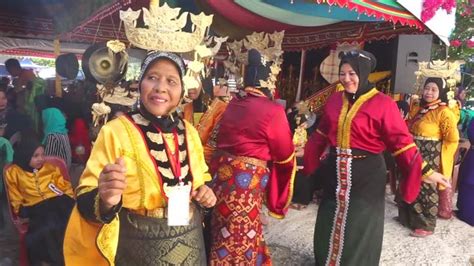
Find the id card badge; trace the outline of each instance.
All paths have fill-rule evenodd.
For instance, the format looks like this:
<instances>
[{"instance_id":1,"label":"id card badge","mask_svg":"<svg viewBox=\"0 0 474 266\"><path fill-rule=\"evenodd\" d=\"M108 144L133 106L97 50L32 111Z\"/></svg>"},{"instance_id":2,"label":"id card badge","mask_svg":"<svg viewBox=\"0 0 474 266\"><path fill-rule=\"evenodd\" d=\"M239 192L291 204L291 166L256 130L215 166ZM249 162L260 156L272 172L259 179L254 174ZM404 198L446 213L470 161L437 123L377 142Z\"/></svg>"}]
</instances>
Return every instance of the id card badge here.
<instances>
[{"instance_id":1,"label":"id card badge","mask_svg":"<svg viewBox=\"0 0 474 266\"><path fill-rule=\"evenodd\" d=\"M166 183L164 186L164 190L168 198L167 214L167 218L168 226L184 226L189 225L189 218L190 220L189 212L190 198L191 186L191 182L189 182L185 185L177 185L172 187L168 187Z\"/></svg>"},{"instance_id":2,"label":"id card badge","mask_svg":"<svg viewBox=\"0 0 474 266\"><path fill-rule=\"evenodd\" d=\"M53 183L49 183L48 186L48 187L51 191L59 196L61 196L65 193L63 191L56 187Z\"/></svg>"}]
</instances>

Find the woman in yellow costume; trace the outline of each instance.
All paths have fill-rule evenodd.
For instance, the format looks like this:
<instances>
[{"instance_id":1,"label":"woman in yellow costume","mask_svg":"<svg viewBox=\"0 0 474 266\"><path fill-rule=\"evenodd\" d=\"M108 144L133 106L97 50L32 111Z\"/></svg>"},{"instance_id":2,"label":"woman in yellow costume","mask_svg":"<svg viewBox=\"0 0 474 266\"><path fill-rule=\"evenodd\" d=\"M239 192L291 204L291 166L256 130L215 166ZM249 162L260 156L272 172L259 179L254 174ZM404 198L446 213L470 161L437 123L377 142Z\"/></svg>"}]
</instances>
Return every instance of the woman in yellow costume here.
<instances>
[{"instance_id":1,"label":"woman in yellow costume","mask_svg":"<svg viewBox=\"0 0 474 266\"><path fill-rule=\"evenodd\" d=\"M206 265L206 260L202 234L201 215L198 206L212 207L216 200L214 193L204 183L211 179L204 161L203 152L199 137L193 126L179 118L175 110L184 95L182 79L185 69L182 59L174 53L155 52L148 55L143 62L139 86L141 97L139 110L113 120L102 127L76 191L78 202L72 213L66 233L64 249L66 265Z\"/></svg>"},{"instance_id":2,"label":"woman in yellow costume","mask_svg":"<svg viewBox=\"0 0 474 266\"><path fill-rule=\"evenodd\" d=\"M204 150L204 154L206 162L209 166L213 155L216 149L217 141L217 135L219 127L219 122L221 119L223 114L226 109L230 99L229 95L228 86L227 80L223 78L219 78L219 82L214 86L213 91L213 96L215 97L211 103L208 109L201 118L198 125L196 127L199 133L200 138L203 145Z\"/></svg>"},{"instance_id":3,"label":"woman in yellow costume","mask_svg":"<svg viewBox=\"0 0 474 266\"><path fill-rule=\"evenodd\" d=\"M441 173L449 179L452 175L454 156L458 145L459 137L459 133L457 127L457 119L454 114L447 105L447 101L446 82L440 78L429 77L425 82L422 94L422 99L419 106L415 106L411 112L409 123L409 128L414 137L415 142L424 160L430 168ZM401 223L413 230L411 235L417 237L424 237L433 234L436 224L436 216L438 215L443 218L451 218L451 201L450 188L439 186L437 190L435 185L422 182L420 192L415 202L410 204L401 202L399 208L399 218ZM440 199L438 196L438 189L440 190L439 196L446 198Z\"/></svg>"},{"instance_id":4,"label":"woman in yellow costume","mask_svg":"<svg viewBox=\"0 0 474 266\"><path fill-rule=\"evenodd\" d=\"M50 265L64 265L62 250L63 238L69 215L74 205L73 190L69 181L65 180L59 167L45 161L44 148L31 132L22 132L24 137L15 147L15 152L13 162L5 171L5 182L10 203L14 213L20 217L28 219L28 230L25 237L25 241L28 253L28 260L31 265L42 265L46 263Z\"/></svg>"}]
</instances>

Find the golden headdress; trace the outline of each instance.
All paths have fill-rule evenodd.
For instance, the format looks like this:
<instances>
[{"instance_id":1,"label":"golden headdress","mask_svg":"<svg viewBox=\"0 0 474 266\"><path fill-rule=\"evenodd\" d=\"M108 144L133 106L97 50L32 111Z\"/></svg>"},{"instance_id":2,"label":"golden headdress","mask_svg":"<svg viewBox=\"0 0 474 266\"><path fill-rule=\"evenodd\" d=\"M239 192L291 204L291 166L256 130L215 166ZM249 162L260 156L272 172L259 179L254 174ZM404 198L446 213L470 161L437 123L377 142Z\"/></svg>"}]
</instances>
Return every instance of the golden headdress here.
<instances>
[{"instance_id":1,"label":"golden headdress","mask_svg":"<svg viewBox=\"0 0 474 266\"><path fill-rule=\"evenodd\" d=\"M183 77L183 84L186 96L188 90L200 86L199 76L205 76L205 64L208 59L217 53L221 45L227 38L205 38L214 16L201 13L197 15L184 12L180 15L181 8L170 8L166 2L161 7L158 0L151 0L149 9L143 7L143 20L145 27L137 27L137 21L141 13L141 10L134 11L129 8L127 11L120 11L120 19L123 21L127 38L134 46L151 51L160 51L178 53L185 53L194 52L194 56L193 61L188 63L186 73ZM188 32L182 31L188 21L188 15L190 15L193 32ZM206 44L210 45L213 41L215 43L215 47L209 48Z\"/></svg>"},{"instance_id":2,"label":"golden headdress","mask_svg":"<svg viewBox=\"0 0 474 266\"><path fill-rule=\"evenodd\" d=\"M251 49L256 49L262 56L262 63L267 66L270 61L271 63L270 70L270 74L267 80L261 80L260 83L262 87L266 87L273 91L276 87L275 85L277 76L281 70L280 66L282 62L282 44L284 35L284 31L271 33L259 32L255 32L247 36L242 40L227 43L227 47L230 53L229 58L224 63L226 70L230 72L235 76L240 78L242 75L241 71L243 66L248 64L248 55L247 51Z\"/></svg>"},{"instance_id":3,"label":"golden headdress","mask_svg":"<svg viewBox=\"0 0 474 266\"><path fill-rule=\"evenodd\" d=\"M451 105L454 98L454 90L456 86L456 83L460 81L461 77L460 72L460 63L457 61L451 62L440 60L428 62L419 62L419 70L415 72L416 77L415 88L419 95L423 87L424 81L429 77L433 77L442 78L446 83L446 87L449 90L448 95L449 104Z\"/></svg>"},{"instance_id":4,"label":"golden headdress","mask_svg":"<svg viewBox=\"0 0 474 266\"><path fill-rule=\"evenodd\" d=\"M134 11L129 8L127 11L120 11L120 19L123 21L127 38L134 46L147 50L151 50L181 53L193 51L196 47L202 43L206 34L208 27L212 24L213 15L205 15L203 12L198 15L190 14L191 19L193 26L193 32L186 32L182 31L188 20L188 12L184 12L179 16L181 8L170 8L166 2L163 6L159 6L159 0L151 0L149 9L143 8L143 20L146 28L137 27L137 20L141 13L141 10Z\"/></svg>"}]
</instances>

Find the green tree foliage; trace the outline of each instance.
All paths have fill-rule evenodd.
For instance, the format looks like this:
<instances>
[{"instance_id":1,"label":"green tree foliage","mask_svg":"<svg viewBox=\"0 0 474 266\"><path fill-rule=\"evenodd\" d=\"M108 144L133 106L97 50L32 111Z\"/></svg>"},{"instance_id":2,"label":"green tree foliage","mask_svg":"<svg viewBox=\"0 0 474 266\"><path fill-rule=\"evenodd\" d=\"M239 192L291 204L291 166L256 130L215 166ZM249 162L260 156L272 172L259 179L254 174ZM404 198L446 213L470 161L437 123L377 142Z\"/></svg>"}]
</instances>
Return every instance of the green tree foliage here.
<instances>
[{"instance_id":1,"label":"green tree foliage","mask_svg":"<svg viewBox=\"0 0 474 266\"><path fill-rule=\"evenodd\" d=\"M54 59L40 58L31 58L31 61L36 64L38 65L51 67L55 67L55 61Z\"/></svg>"},{"instance_id":2,"label":"green tree foliage","mask_svg":"<svg viewBox=\"0 0 474 266\"><path fill-rule=\"evenodd\" d=\"M458 59L465 60L471 67L474 66L474 23L473 0L457 0L456 19L456 26L450 37L451 45L449 49L449 55L450 59Z\"/></svg>"}]
</instances>

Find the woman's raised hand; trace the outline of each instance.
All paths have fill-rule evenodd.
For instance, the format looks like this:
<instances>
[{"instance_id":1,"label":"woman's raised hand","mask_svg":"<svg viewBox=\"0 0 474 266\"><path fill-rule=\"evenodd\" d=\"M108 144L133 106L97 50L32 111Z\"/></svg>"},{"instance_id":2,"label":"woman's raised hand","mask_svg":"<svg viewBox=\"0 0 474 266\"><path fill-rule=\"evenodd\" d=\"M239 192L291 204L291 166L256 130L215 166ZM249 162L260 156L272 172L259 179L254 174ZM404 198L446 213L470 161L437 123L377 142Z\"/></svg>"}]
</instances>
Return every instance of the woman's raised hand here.
<instances>
[{"instance_id":1,"label":"woman's raised hand","mask_svg":"<svg viewBox=\"0 0 474 266\"><path fill-rule=\"evenodd\" d=\"M107 164L102 171L99 177L98 184L98 191L101 202L101 211L106 212L119 203L121 199L123 192L126 187L126 179L125 174L126 172L125 161L123 157L121 157L116 160L114 164Z\"/></svg>"}]
</instances>

